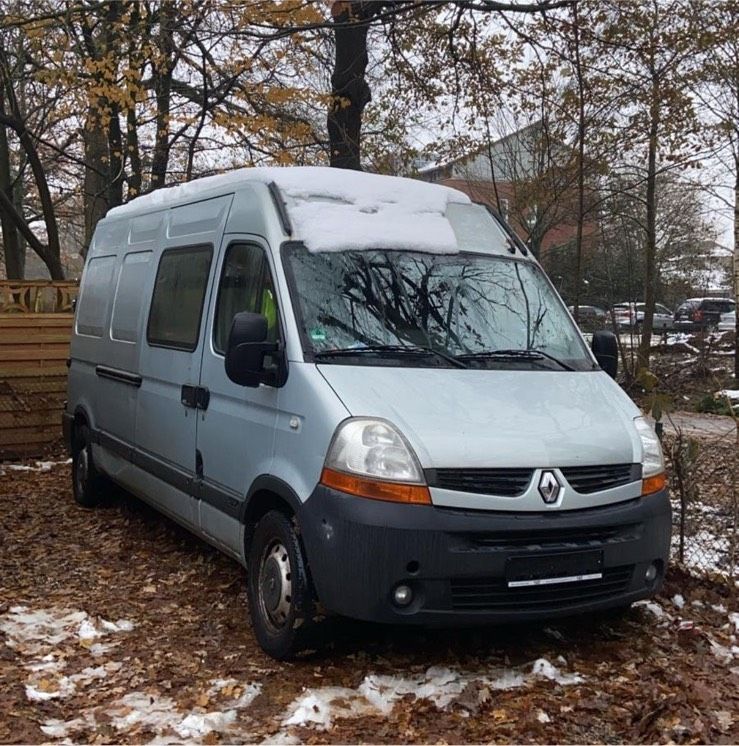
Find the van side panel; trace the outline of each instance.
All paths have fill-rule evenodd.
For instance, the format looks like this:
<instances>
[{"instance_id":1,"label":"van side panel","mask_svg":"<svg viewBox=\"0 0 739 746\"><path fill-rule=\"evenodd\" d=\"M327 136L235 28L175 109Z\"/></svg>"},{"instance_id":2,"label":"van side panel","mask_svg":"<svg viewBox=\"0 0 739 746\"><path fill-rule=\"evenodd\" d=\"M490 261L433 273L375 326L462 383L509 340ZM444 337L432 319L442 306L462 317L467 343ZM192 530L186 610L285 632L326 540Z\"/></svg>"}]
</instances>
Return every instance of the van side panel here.
<instances>
[{"instance_id":1,"label":"van side panel","mask_svg":"<svg viewBox=\"0 0 739 746\"><path fill-rule=\"evenodd\" d=\"M174 488L174 490L155 490L149 497L162 509L192 527L198 527L198 507L195 495L196 465L196 438L199 409L186 402L185 387L196 388L199 384L203 343L206 333L204 318L207 312L223 229L232 199L230 195L167 210L164 230L160 236L150 269L152 288L144 301L144 317L141 327L140 386L137 399L135 437L137 465ZM200 316L196 340L182 345L177 336L190 330L175 328L180 317L194 318L198 302ZM151 321L158 272L167 271L170 291L162 296L161 317ZM204 266L208 252L210 258L204 287L198 279L203 276L195 270L192 277L187 276L187 268ZM165 304L169 296L178 298L187 308L171 308ZM167 257L166 270L163 257Z\"/></svg>"},{"instance_id":2,"label":"van side panel","mask_svg":"<svg viewBox=\"0 0 739 746\"><path fill-rule=\"evenodd\" d=\"M318 483L328 448L338 424L351 415L314 364L291 362L288 380L285 386L279 390L278 408L275 438L275 453L272 465L272 475L289 484L303 503L308 499Z\"/></svg>"},{"instance_id":3,"label":"van side panel","mask_svg":"<svg viewBox=\"0 0 739 746\"><path fill-rule=\"evenodd\" d=\"M230 252L248 251L272 264L268 248L263 238L252 235L225 235L207 319L207 337L203 353L200 384L209 391L209 404L198 421L197 446L201 457L204 492L199 507L201 528L220 545L239 553L243 550L240 518L247 489L258 474L269 473L274 449L275 428L279 388L263 385L251 388L235 384L226 375L224 353L216 350L214 328L221 280ZM238 279L241 294L248 295L246 275L236 275L231 281ZM282 309L282 298L276 297L278 309Z\"/></svg>"},{"instance_id":4,"label":"van side panel","mask_svg":"<svg viewBox=\"0 0 739 746\"><path fill-rule=\"evenodd\" d=\"M68 405L70 413L84 412L92 427L111 427L117 420L116 403L107 401L106 391L100 387L101 380L96 371L98 365L110 357L110 345L108 331L119 267L119 256L125 244L128 221L124 220L99 227L90 246L83 274L70 349L70 366L68 384Z\"/></svg>"}]
</instances>

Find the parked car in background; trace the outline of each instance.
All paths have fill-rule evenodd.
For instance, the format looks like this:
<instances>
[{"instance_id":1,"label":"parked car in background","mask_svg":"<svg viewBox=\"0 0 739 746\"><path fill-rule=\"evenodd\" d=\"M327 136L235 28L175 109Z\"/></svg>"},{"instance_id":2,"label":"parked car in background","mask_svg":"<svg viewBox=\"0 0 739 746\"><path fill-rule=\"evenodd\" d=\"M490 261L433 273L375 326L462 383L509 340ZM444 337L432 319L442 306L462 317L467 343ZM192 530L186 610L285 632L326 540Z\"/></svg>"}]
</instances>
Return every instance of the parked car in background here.
<instances>
[{"instance_id":1,"label":"parked car in background","mask_svg":"<svg viewBox=\"0 0 739 746\"><path fill-rule=\"evenodd\" d=\"M590 305L583 305L579 305L578 321L580 328L586 331L591 331L606 328L609 322L607 311L599 307ZM568 309L575 318L575 308L572 304Z\"/></svg>"},{"instance_id":2,"label":"parked car in background","mask_svg":"<svg viewBox=\"0 0 739 746\"><path fill-rule=\"evenodd\" d=\"M736 329L736 310L721 314L718 326L718 331L732 331Z\"/></svg>"},{"instance_id":3,"label":"parked car in background","mask_svg":"<svg viewBox=\"0 0 739 746\"><path fill-rule=\"evenodd\" d=\"M612 310L613 316L618 327L623 328L631 328L640 329L644 319L646 303L631 303L625 302L613 306ZM673 328L673 313L665 306L661 304L656 304L653 320L653 331L661 331L668 330Z\"/></svg>"},{"instance_id":4,"label":"parked car in background","mask_svg":"<svg viewBox=\"0 0 739 746\"><path fill-rule=\"evenodd\" d=\"M727 298L690 298L679 305L674 315L674 325L676 329L683 331L704 331L718 328L722 315L735 311L735 302Z\"/></svg>"}]
</instances>

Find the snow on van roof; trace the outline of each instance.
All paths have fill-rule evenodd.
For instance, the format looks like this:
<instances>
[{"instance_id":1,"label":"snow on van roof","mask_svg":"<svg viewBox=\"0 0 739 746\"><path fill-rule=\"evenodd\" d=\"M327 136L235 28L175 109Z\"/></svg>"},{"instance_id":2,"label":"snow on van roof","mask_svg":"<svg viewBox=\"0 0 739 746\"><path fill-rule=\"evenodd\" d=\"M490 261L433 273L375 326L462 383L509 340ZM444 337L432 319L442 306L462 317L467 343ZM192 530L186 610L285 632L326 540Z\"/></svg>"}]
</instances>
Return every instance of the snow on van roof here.
<instances>
[{"instance_id":1,"label":"snow on van roof","mask_svg":"<svg viewBox=\"0 0 739 746\"><path fill-rule=\"evenodd\" d=\"M245 168L155 191L109 211L108 217L120 217L163 209L185 202L209 197L214 190L231 188L249 182L276 183L283 195L294 230L293 238L303 241L310 251L329 251L372 248L415 250L443 253L458 252L457 240L445 213L449 203L470 203L469 197L457 190L413 179L324 167L260 167Z\"/></svg>"}]
</instances>

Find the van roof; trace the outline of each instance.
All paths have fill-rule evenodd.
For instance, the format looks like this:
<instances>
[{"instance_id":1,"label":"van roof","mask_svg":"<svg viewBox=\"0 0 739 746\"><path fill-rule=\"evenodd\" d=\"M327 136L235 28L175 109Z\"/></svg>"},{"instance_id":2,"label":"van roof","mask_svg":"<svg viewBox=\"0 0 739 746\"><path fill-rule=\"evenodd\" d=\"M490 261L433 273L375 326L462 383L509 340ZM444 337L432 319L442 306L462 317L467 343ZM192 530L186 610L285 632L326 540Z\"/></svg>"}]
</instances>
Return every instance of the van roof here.
<instances>
[{"instance_id":1,"label":"van roof","mask_svg":"<svg viewBox=\"0 0 739 746\"><path fill-rule=\"evenodd\" d=\"M303 240L310 251L323 251L378 247L441 252L458 251L457 239L445 214L450 203L470 203L469 197L458 190L414 179L323 167L260 167L240 169L155 191L109 211L105 219L116 219L158 211L236 191L241 186L251 183L276 184L284 199L291 222L295 229L294 238Z\"/></svg>"}]
</instances>

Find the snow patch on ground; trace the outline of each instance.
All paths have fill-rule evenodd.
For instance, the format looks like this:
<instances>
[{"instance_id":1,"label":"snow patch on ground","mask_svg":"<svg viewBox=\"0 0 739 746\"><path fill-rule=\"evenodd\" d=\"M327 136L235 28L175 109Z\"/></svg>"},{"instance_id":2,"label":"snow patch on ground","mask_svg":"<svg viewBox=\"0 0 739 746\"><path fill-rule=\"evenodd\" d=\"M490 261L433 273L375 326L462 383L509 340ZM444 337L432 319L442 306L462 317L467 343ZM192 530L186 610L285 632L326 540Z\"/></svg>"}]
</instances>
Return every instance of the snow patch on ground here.
<instances>
[{"instance_id":1,"label":"snow patch on ground","mask_svg":"<svg viewBox=\"0 0 739 746\"><path fill-rule=\"evenodd\" d=\"M668 334L666 340L666 345L668 346L681 345L690 351L696 354L700 354L699 349L690 343L694 340L694 336L686 333L676 333L674 334Z\"/></svg>"},{"instance_id":2,"label":"snow patch on ground","mask_svg":"<svg viewBox=\"0 0 739 746\"><path fill-rule=\"evenodd\" d=\"M584 678L576 673L564 673L546 659L539 659L528 666L517 668L496 668L491 671L474 674L456 671L446 667L435 666L413 678L396 675L368 675L356 689L341 687L325 687L308 689L290 705L282 721L283 726L308 726L320 729L329 729L336 719L361 717L365 715L389 715L399 699L406 697L429 701L442 710L450 707L471 683L493 690L503 690L523 687L540 678L548 679L560 685L571 685L584 682ZM275 737L287 736L283 731Z\"/></svg>"},{"instance_id":3,"label":"snow patch on ground","mask_svg":"<svg viewBox=\"0 0 739 746\"><path fill-rule=\"evenodd\" d=\"M724 389L716 392L715 397L717 398L722 397L730 399L730 400L739 402L739 390Z\"/></svg>"},{"instance_id":4,"label":"snow patch on ground","mask_svg":"<svg viewBox=\"0 0 739 746\"><path fill-rule=\"evenodd\" d=\"M86 647L93 656L101 654L101 650L91 643L93 639L111 634L133 630L133 623L127 620L113 622L91 617L84 611L55 608L31 610L24 606L15 606L0 617L0 632L4 633L6 646L16 651L21 657L21 664L28 673L25 688L26 695L29 701L46 701L68 697L96 680L102 679L121 668L121 663L110 662L94 667L88 667L76 674L66 675L62 673L66 666L65 646L71 644ZM104 648L111 649L119 643L108 643Z\"/></svg>"},{"instance_id":5,"label":"snow patch on ground","mask_svg":"<svg viewBox=\"0 0 739 746\"><path fill-rule=\"evenodd\" d=\"M130 620L122 620L112 622L99 618L93 618L83 611L56 608L42 609L33 611L24 606L14 606L5 614L0 617L0 631L6 635L6 646L17 650L25 656L46 656L63 643L75 639L84 642L113 633L130 631L135 627Z\"/></svg>"},{"instance_id":6,"label":"snow patch on ground","mask_svg":"<svg viewBox=\"0 0 739 746\"><path fill-rule=\"evenodd\" d=\"M19 464L2 464L0 467L0 475L4 474L8 471L33 472L40 473L49 471L54 467L60 465L70 465L73 459L67 459L62 461L36 461L35 465Z\"/></svg>"},{"instance_id":7,"label":"snow patch on ground","mask_svg":"<svg viewBox=\"0 0 739 746\"><path fill-rule=\"evenodd\" d=\"M689 509L692 513L699 513L701 528L692 533L686 534L682 562L685 568L698 574L713 573L725 576L730 575L732 552L733 513L730 509L694 502ZM673 556L679 560L679 531L675 528L672 533L671 548ZM673 500L675 515L679 515L680 506L678 500ZM739 562L733 566L733 575L739 575Z\"/></svg>"},{"instance_id":8,"label":"snow patch on ground","mask_svg":"<svg viewBox=\"0 0 739 746\"><path fill-rule=\"evenodd\" d=\"M635 607L643 607L659 619L671 619L671 617L658 603L648 600L639 600L632 605Z\"/></svg>"},{"instance_id":9,"label":"snow patch on ground","mask_svg":"<svg viewBox=\"0 0 739 746\"><path fill-rule=\"evenodd\" d=\"M151 731L157 735L152 743L189 743L198 742L212 733L224 735L227 741L231 735L234 741L245 738L235 728L240 710L247 708L261 691L261 683L241 684L234 679L219 679L211 682L205 701L210 705L210 697L221 699L217 709L198 706L188 709L180 707L173 698L156 693L136 691L128 693L105 708L91 708L72 720L64 721L54 719L46 721L41 727L46 735L53 738L66 738L77 733L98 728L102 716L121 734L134 734L143 730Z\"/></svg>"}]
</instances>

